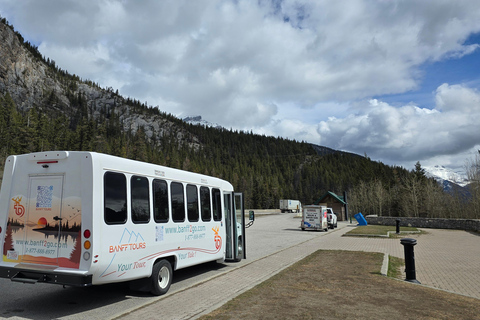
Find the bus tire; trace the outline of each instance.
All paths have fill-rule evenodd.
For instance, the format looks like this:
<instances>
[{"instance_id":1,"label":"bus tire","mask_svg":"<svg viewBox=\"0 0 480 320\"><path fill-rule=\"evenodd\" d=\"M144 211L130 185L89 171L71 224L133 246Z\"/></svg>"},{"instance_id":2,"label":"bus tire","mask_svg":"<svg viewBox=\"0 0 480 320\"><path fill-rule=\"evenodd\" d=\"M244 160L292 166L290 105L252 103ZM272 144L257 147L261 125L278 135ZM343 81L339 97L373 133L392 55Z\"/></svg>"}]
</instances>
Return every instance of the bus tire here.
<instances>
[{"instance_id":1,"label":"bus tire","mask_svg":"<svg viewBox=\"0 0 480 320\"><path fill-rule=\"evenodd\" d=\"M151 277L152 288L151 293L158 296L167 293L169 289L172 282L173 273L171 265L169 261L165 260L159 260L154 264Z\"/></svg>"}]
</instances>

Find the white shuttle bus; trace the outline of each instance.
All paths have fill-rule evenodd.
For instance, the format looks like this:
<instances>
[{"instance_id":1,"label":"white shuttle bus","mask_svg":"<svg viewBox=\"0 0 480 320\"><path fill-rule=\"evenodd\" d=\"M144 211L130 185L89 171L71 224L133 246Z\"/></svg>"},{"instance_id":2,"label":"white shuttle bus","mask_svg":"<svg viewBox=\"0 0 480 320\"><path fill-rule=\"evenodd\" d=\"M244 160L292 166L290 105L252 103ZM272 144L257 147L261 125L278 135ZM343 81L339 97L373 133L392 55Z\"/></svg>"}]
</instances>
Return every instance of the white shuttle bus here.
<instances>
[{"instance_id":1,"label":"white shuttle bus","mask_svg":"<svg viewBox=\"0 0 480 320\"><path fill-rule=\"evenodd\" d=\"M168 291L175 270L210 261L238 261L246 257L245 238L245 223L242 193L234 193L233 187L229 182L213 177L93 152L50 151L44 152L9 156L6 161L0 196L0 247L3 251L0 267L0 277L26 283L40 282L76 286L90 286L116 282L131 281L132 287L161 295Z\"/></svg>"}]
</instances>

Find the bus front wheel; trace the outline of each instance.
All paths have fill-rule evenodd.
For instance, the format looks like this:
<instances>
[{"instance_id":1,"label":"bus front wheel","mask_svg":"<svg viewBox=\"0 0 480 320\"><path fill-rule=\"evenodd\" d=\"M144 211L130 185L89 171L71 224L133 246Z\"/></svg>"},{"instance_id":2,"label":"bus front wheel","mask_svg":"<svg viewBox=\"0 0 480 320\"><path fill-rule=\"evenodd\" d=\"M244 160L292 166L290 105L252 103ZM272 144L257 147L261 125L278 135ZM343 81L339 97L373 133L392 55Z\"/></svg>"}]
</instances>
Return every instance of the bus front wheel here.
<instances>
[{"instance_id":1,"label":"bus front wheel","mask_svg":"<svg viewBox=\"0 0 480 320\"><path fill-rule=\"evenodd\" d=\"M151 279L152 283L152 288L151 293L155 295L162 295L168 292L172 281L173 274L171 265L169 261L165 260L161 260L156 262L153 267Z\"/></svg>"}]
</instances>

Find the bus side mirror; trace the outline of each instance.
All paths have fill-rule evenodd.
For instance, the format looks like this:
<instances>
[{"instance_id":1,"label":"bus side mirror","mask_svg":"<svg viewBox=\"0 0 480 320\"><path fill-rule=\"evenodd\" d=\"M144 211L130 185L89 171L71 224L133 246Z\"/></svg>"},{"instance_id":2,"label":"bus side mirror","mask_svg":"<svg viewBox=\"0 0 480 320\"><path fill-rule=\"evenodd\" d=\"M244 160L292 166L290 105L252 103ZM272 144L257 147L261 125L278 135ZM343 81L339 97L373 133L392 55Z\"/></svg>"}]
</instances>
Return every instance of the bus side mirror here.
<instances>
[{"instance_id":1,"label":"bus side mirror","mask_svg":"<svg viewBox=\"0 0 480 320\"><path fill-rule=\"evenodd\" d=\"M248 228L253 225L254 221L254 211L249 211L249 218L250 222L249 220L248 224L245 225L245 228Z\"/></svg>"}]
</instances>

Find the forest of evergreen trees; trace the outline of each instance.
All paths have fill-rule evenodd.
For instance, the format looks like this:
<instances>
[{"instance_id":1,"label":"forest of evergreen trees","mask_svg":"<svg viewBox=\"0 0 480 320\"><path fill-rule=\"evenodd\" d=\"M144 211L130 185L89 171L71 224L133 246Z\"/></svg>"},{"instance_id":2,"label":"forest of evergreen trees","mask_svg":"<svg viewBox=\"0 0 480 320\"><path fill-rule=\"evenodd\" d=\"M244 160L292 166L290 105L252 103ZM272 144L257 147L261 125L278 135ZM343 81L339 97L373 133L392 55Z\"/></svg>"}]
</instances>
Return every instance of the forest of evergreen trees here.
<instances>
[{"instance_id":1,"label":"forest of evergreen trees","mask_svg":"<svg viewBox=\"0 0 480 320\"><path fill-rule=\"evenodd\" d=\"M0 97L0 159L2 166L8 155L50 150L84 150L100 152L177 168L219 177L230 181L236 190L244 192L246 208L278 208L279 199L299 199L305 204L312 203L328 191L342 195L343 191L348 191L350 211L391 216L456 217L470 218L479 217L470 207L472 201L467 201L460 196L448 194L432 179L427 179L420 164L412 172L400 167L388 166L365 157L333 150L320 156L310 144L278 138L262 136L251 133L189 125L177 119L171 119L201 143L201 149L192 148L188 139L181 142L167 135L159 141L147 138L142 127L134 134L124 131L114 112L94 120L82 105L82 100L71 96L71 103L77 103L79 112L71 119L61 114L47 114L40 111L41 107L36 106L25 112L19 112L10 96L7 92Z\"/></svg>"}]
</instances>

